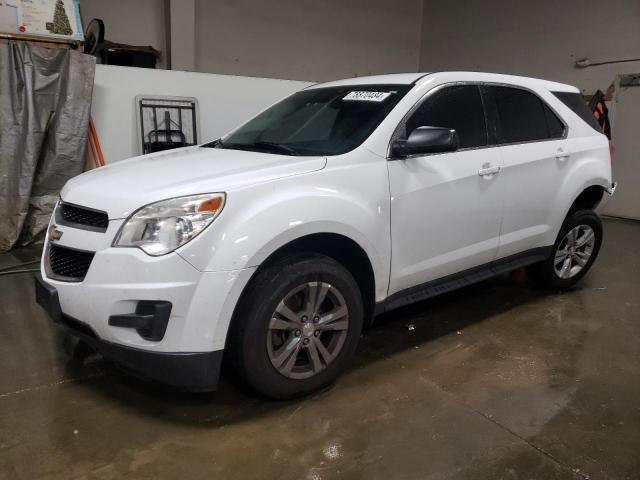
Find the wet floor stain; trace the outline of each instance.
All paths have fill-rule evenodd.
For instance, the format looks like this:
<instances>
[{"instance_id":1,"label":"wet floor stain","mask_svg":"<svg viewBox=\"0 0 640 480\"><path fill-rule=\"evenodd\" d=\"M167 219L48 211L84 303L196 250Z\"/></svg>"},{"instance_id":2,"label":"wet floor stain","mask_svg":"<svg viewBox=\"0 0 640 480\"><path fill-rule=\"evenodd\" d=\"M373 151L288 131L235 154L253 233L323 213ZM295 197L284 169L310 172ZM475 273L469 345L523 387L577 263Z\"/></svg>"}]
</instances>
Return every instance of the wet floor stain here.
<instances>
[{"instance_id":1,"label":"wet floor stain","mask_svg":"<svg viewBox=\"0 0 640 480\"><path fill-rule=\"evenodd\" d=\"M224 478L296 479L578 479L637 478L640 471L640 318L640 223L606 220L604 248L593 270L574 291L562 293L533 290L521 272L486 282L385 315L363 334L355 364L333 387L296 402L269 402L252 397L227 371L220 392L196 395L174 392L134 379L60 334L32 301L32 280L24 275L0 276L0 479ZM29 260L38 250L33 248L0 257L0 268Z\"/></svg>"}]
</instances>

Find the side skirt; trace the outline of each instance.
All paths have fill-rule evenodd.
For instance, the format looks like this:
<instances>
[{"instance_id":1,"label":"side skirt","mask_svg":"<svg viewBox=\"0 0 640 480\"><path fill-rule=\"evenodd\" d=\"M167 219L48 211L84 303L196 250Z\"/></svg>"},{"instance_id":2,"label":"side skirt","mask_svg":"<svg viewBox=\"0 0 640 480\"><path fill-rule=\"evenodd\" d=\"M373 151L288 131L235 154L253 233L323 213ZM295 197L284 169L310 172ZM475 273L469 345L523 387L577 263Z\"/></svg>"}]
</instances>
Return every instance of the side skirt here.
<instances>
[{"instance_id":1,"label":"side skirt","mask_svg":"<svg viewBox=\"0 0 640 480\"><path fill-rule=\"evenodd\" d=\"M377 315L454 290L488 279L524 266L530 265L547 259L552 252L553 246L534 248L533 249L503 258L475 267L412 287L395 293L383 301L376 304L374 315Z\"/></svg>"}]
</instances>

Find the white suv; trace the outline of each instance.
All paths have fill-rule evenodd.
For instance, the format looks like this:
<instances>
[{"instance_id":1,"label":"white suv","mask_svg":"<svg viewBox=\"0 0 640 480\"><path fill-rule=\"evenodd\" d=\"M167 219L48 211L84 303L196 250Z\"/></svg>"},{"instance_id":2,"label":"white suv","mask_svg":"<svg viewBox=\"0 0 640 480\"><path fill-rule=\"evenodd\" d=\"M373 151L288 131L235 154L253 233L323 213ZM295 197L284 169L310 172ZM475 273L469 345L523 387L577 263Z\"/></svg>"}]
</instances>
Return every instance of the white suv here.
<instances>
[{"instance_id":1,"label":"white suv","mask_svg":"<svg viewBox=\"0 0 640 480\"><path fill-rule=\"evenodd\" d=\"M67 182L52 218L36 288L37 299L55 319L115 362L143 376L188 390L214 390L217 384L224 351L240 376L256 391L271 398L292 398L328 385L345 369L353 355L362 329L377 314L523 266L545 286L563 290L575 284L593 264L602 241L602 225L594 209L613 192L609 145L574 87L536 79L482 73L444 72L428 74L402 74L350 79L311 86L279 102L229 134L210 144L151 154L87 172Z\"/></svg>"}]
</instances>

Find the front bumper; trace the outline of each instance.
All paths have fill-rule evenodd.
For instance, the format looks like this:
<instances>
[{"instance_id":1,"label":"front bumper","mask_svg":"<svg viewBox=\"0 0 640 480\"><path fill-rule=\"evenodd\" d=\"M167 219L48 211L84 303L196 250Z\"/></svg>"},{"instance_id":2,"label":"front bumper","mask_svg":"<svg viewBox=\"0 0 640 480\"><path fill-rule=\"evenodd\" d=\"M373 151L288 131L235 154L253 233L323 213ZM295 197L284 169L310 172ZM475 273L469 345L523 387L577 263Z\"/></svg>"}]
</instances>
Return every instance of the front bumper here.
<instances>
[{"instance_id":1,"label":"front bumper","mask_svg":"<svg viewBox=\"0 0 640 480\"><path fill-rule=\"evenodd\" d=\"M223 351L174 353L145 350L117 344L101 339L89 325L63 313L61 308L57 289L44 281L40 275L35 275L35 290L37 303L43 307L54 321L85 342L102 355L112 360L134 374L177 388L192 391L211 391L217 388L222 361Z\"/></svg>"},{"instance_id":2,"label":"front bumper","mask_svg":"<svg viewBox=\"0 0 640 480\"><path fill-rule=\"evenodd\" d=\"M135 348L160 352L206 352L224 349L228 327L238 298L255 269L245 269L216 272L202 272L195 268L175 252L159 257L150 257L137 248L111 248L97 249L84 280L75 282L59 280L47 274L48 244L44 252L41 270L43 280L58 291L58 297L62 312L89 325L99 338L108 342ZM108 322L113 317L135 313L140 302L154 302L163 301L171 304L170 314L164 335L155 339L153 335L142 335L134 328L127 328ZM65 238L55 244L62 247L79 248L80 242L72 243ZM64 234L71 233L71 229L67 229Z\"/></svg>"}]
</instances>

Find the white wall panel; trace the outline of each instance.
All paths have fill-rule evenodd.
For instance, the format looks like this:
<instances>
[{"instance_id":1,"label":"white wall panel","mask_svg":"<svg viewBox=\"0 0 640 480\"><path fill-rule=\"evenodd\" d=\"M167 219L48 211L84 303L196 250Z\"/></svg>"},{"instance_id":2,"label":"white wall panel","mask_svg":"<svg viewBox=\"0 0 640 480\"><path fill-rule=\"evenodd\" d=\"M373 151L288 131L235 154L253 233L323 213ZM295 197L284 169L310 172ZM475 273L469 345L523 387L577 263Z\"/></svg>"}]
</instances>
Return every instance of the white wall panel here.
<instances>
[{"instance_id":1,"label":"white wall panel","mask_svg":"<svg viewBox=\"0 0 640 480\"><path fill-rule=\"evenodd\" d=\"M640 122L640 87L623 87L618 90L610 109L612 124L612 141L616 150L612 164L612 170L613 178L619 182L616 193L606 206L604 212L605 214L640 220L640 137L638 133Z\"/></svg>"},{"instance_id":2,"label":"white wall panel","mask_svg":"<svg viewBox=\"0 0 640 480\"><path fill-rule=\"evenodd\" d=\"M107 163L124 159L138 154L138 140L136 126L135 97L139 94L196 97L199 104L199 117L202 142L216 139L276 101L308 85L304 82L186 72L97 65L92 103L92 113Z\"/></svg>"}]
</instances>

